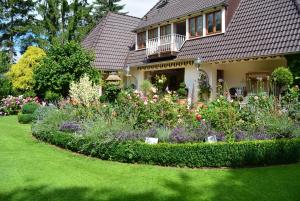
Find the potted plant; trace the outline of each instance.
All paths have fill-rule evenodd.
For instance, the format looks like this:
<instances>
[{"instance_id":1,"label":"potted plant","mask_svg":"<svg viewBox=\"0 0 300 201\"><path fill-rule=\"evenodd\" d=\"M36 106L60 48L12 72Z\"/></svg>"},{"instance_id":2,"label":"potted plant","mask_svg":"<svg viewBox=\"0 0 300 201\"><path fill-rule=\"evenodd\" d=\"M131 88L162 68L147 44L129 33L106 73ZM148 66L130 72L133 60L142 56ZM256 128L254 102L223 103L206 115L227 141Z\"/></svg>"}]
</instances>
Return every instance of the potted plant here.
<instances>
[{"instance_id":1,"label":"potted plant","mask_svg":"<svg viewBox=\"0 0 300 201\"><path fill-rule=\"evenodd\" d=\"M177 89L178 98L177 102L180 104L187 104L187 100L188 90L185 83L183 81L180 85L178 91Z\"/></svg>"}]
</instances>

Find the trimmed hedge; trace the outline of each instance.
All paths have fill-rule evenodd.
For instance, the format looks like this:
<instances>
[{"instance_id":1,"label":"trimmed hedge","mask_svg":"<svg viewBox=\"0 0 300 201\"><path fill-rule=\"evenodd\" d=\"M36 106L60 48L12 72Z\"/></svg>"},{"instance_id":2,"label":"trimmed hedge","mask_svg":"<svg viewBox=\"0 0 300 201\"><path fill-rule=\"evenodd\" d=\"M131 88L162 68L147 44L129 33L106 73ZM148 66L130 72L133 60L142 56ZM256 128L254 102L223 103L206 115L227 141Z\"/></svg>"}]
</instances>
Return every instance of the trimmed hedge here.
<instances>
[{"instance_id":1,"label":"trimmed hedge","mask_svg":"<svg viewBox=\"0 0 300 201\"><path fill-rule=\"evenodd\" d=\"M27 124L31 123L34 117L33 114L25 114L19 113L18 116L18 122L22 124Z\"/></svg>"},{"instance_id":2,"label":"trimmed hedge","mask_svg":"<svg viewBox=\"0 0 300 201\"><path fill-rule=\"evenodd\" d=\"M33 114L40 106L39 104L32 102L30 103L28 103L23 106L21 112L24 114Z\"/></svg>"},{"instance_id":3,"label":"trimmed hedge","mask_svg":"<svg viewBox=\"0 0 300 201\"><path fill-rule=\"evenodd\" d=\"M166 166L173 166L197 168L198 167L233 167L258 166L293 163L299 161L300 157L300 139L260 141L232 143L223 143L209 144L205 143L189 144L164 144L150 145L139 142L128 142L124 143L116 142L95 142L90 139L66 133L56 132L33 133L33 135L39 139L66 149L105 160L109 160L122 162L152 164Z\"/></svg>"}]
</instances>

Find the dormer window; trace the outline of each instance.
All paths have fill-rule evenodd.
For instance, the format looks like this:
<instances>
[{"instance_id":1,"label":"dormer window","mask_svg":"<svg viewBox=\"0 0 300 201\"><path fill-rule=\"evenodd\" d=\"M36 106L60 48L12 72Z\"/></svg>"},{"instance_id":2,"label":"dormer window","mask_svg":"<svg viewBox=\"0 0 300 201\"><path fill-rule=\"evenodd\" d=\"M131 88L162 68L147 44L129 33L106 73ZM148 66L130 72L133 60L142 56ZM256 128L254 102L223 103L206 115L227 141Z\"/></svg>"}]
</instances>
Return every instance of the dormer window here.
<instances>
[{"instance_id":1,"label":"dormer window","mask_svg":"<svg viewBox=\"0 0 300 201\"><path fill-rule=\"evenodd\" d=\"M199 37L203 36L203 16L196 16L198 17L190 18L189 21L189 34L191 38L194 37Z\"/></svg>"},{"instance_id":2,"label":"dormer window","mask_svg":"<svg viewBox=\"0 0 300 201\"><path fill-rule=\"evenodd\" d=\"M222 30L222 14L221 10L220 11L216 11L211 13L208 13L206 16L206 28L208 36L210 34L220 33Z\"/></svg>"},{"instance_id":3,"label":"dormer window","mask_svg":"<svg viewBox=\"0 0 300 201\"><path fill-rule=\"evenodd\" d=\"M146 31L142 32L141 32L137 34L137 47L138 49L142 49L146 48Z\"/></svg>"}]
</instances>

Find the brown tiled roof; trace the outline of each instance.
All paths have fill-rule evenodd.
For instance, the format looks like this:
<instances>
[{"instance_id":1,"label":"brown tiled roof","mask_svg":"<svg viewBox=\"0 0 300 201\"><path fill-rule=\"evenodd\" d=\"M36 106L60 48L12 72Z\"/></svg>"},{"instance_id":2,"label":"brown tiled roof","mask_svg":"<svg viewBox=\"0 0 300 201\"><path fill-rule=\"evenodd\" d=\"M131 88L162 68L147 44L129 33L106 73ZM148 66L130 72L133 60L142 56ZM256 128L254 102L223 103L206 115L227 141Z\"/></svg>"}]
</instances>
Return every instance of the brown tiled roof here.
<instances>
[{"instance_id":1,"label":"brown tiled roof","mask_svg":"<svg viewBox=\"0 0 300 201\"><path fill-rule=\"evenodd\" d=\"M291 53L300 52L300 15L295 3L300 0L241 0L240 4L231 22L227 28L226 33L221 35L208 37L196 40L186 41L176 59L182 59L202 57L203 60L208 62L211 61L226 60L257 57L265 56L286 54Z\"/></svg>"},{"instance_id":2,"label":"brown tiled roof","mask_svg":"<svg viewBox=\"0 0 300 201\"><path fill-rule=\"evenodd\" d=\"M96 68L103 70L107 70L111 71L120 69L124 68L130 48L131 48L135 34L131 31L136 27L141 19L121 14L117 14L109 12L97 25L84 39L82 42L83 47L90 50L94 51L95 55L95 59L94 64Z\"/></svg>"},{"instance_id":3,"label":"brown tiled roof","mask_svg":"<svg viewBox=\"0 0 300 201\"><path fill-rule=\"evenodd\" d=\"M136 30L152 25L168 20L173 19L195 13L196 12L213 7L219 5L221 5L227 2L227 0L160 0L143 18L137 27ZM167 1L167 3L162 7L159 6L165 1Z\"/></svg>"}]
</instances>

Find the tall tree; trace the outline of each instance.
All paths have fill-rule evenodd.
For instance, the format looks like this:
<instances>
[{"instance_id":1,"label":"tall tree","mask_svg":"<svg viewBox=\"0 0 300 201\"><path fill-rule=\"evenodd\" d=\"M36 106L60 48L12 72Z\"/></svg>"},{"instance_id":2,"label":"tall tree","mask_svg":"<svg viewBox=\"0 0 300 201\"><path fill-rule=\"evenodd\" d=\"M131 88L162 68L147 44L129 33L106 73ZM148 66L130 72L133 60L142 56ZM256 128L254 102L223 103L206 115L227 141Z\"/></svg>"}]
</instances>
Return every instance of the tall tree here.
<instances>
[{"instance_id":1,"label":"tall tree","mask_svg":"<svg viewBox=\"0 0 300 201\"><path fill-rule=\"evenodd\" d=\"M87 2L87 0L74 0L70 1L66 0L40 0L40 2L38 10L42 18L39 23L39 30L42 35L52 43L58 42L63 44L71 40L78 40L86 33L84 28L92 23L92 19L91 12L92 8Z\"/></svg>"},{"instance_id":2,"label":"tall tree","mask_svg":"<svg viewBox=\"0 0 300 201\"><path fill-rule=\"evenodd\" d=\"M9 53L10 63L14 62L13 61L13 57L16 51L16 43L21 43L26 40L26 35L30 32L31 24L34 20L34 0L28 0L25 1L21 0L0 0L0 39L1 49L7 50Z\"/></svg>"},{"instance_id":3,"label":"tall tree","mask_svg":"<svg viewBox=\"0 0 300 201\"><path fill-rule=\"evenodd\" d=\"M95 0L94 5L94 16L96 20L98 20L100 19L109 12L111 12L120 13L120 12L124 7L126 5L121 5L118 3L122 0Z\"/></svg>"}]
</instances>

